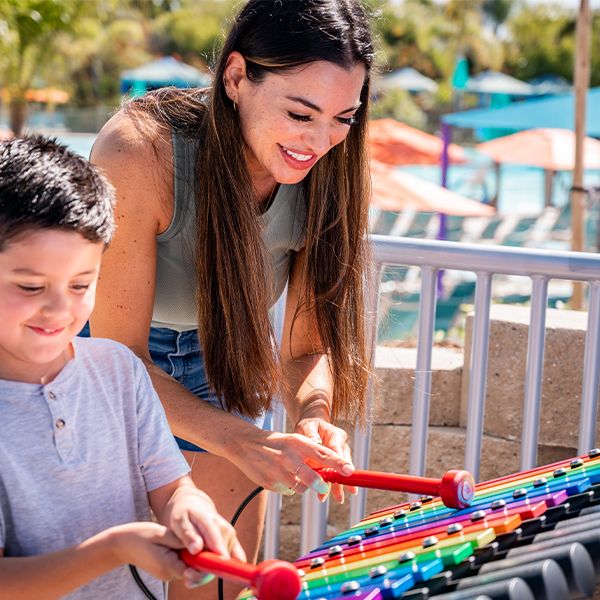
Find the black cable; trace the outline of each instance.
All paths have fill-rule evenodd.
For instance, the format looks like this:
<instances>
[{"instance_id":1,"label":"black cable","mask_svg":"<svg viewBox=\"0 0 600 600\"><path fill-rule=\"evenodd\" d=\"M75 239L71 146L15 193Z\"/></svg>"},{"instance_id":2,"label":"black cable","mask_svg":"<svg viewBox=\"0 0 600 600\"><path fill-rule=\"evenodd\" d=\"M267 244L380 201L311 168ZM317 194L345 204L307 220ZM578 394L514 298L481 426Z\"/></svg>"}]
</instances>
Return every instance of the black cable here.
<instances>
[{"instance_id":1,"label":"black cable","mask_svg":"<svg viewBox=\"0 0 600 600\"><path fill-rule=\"evenodd\" d=\"M234 527L242 512L246 507L259 493L263 491L263 487L259 486L250 493L244 500L240 505L237 510L230 522Z\"/></svg>"},{"instance_id":2,"label":"black cable","mask_svg":"<svg viewBox=\"0 0 600 600\"><path fill-rule=\"evenodd\" d=\"M136 583L141 590L144 594L149 600L158 600L152 593L145 584L141 578L137 569L133 564L129 564L129 569Z\"/></svg>"},{"instance_id":3,"label":"black cable","mask_svg":"<svg viewBox=\"0 0 600 600\"><path fill-rule=\"evenodd\" d=\"M246 507L259 493L263 491L263 487L259 486L252 491L242 502L239 506L235 513L230 522L234 527L241 514ZM219 577L218 582L218 600L223 600L224 596L224 586L223 579Z\"/></svg>"},{"instance_id":4,"label":"black cable","mask_svg":"<svg viewBox=\"0 0 600 600\"><path fill-rule=\"evenodd\" d=\"M246 507L264 488L259 486L252 491L242 502L239 506L230 522L234 527L241 514ZM134 565L129 564L129 569L137 585L149 600L157 600L157 599L148 588L141 578L137 569ZM224 595L223 584L223 578L218 578L218 596L219 600L223 600Z\"/></svg>"}]
</instances>

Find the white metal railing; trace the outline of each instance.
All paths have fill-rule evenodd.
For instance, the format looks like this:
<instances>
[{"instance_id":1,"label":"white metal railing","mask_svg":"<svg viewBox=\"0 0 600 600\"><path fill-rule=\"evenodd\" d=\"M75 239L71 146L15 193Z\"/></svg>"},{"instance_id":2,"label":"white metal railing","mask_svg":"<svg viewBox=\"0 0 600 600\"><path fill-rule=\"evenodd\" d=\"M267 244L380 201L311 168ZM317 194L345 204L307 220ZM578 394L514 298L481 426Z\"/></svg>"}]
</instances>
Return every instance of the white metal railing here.
<instances>
[{"instance_id":1,"label":"white metal railing","mask_svg":"<svg viewBox=\"0 0 600 600\"><path fill-rule=\"evenodd\" d=\"M520 468L524 471L535 466L539 427L544 350L546 311L549 279L558 279L588 282L588 323L586 336L578 447L579 454L595 446L598 391L600 379L600 256L593 254L480 245L371 235L375 280L378 284L382 266L394 265L415 266L421 268L421 282L418 329L417 356L413 402L412 429L409 468L411 474L424 475L425 469L431 383L431 366L438 271L446 269L474 272L476 276L471 358L468 368L468 409L464 467L478 477L482 441L488 350L492 275L524 275L532 280L531 309L525 381L524 411ZM302 555L318 545L326 538L327 507L319 503L311 492L303 496L301 547ZM353 456L357 468L368 469L370 449L371 429L355 430ZM280 505L269 503L265 543L265 558L276 557L278 546L273 541L278 526ZM366 506L366 490L359 488L359 494L351 499L350 520L352 524L363 518ZM378 285L373 285L370 300L373 307L377 306ZM372 404L373 391L369 389L367 401ZM376 323L375 318L372 327L374 340Z\"/></svg>"}]
</instances>

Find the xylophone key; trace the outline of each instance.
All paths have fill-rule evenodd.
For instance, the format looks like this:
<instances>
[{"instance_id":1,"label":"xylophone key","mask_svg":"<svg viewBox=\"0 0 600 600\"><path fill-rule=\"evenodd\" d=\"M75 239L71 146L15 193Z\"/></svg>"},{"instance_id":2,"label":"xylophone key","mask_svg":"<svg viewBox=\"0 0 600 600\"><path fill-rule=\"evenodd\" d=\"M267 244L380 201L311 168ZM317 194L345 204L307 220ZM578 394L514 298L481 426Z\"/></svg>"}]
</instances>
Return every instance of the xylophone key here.
<instances>
[{"instance_id":1,"label":"xylophone key","mask_svg":"<svg viewBox=\"0 0 600 600\"><path fill-rule=\"evenodd\" d=\"M569 505L566 503L560 505L549 508L544 514L546 518L546 526L548 527L566 518L568 514Z\"/></svg>"},{"instance_id":2,"label":"xylophone key","mask_svg":"<svg viewBox=\"0 0 600 600\"><path fill-rule=\"evenodd\" d=\"M501 579L508 579L507 574L514 575L516 569L527 565L532 562L541 562L547 559L555 561L564 575L572 597L590 597L593 592L595 584L595 575L593 563L588 553L581 544L571 544L557 547L549 551L529 554L525 557L499 560L481 565L476 564L470 560L466 567L452 569L441 574L424 583L422 589L426 591L429 597L464 587L471 587L479 581L476 576L484 576L492 574ZM531 583L529 571L523 578L527 583ZM537 571L533 575L536 581L541 577ZM531 584L532 589L536 586Z\"/></svg>"},{"instance_id":3,"label":"xylophone key","mask_svg":"<svg viewBox=\"0 0 600 600\"><path fill-rule=\"evenodd\" d=\"M474 551L473 556L474 561L476 565L484 564L484 563L494 559L501 551L497 540L484 547L478 549Z\"/></svg>"},{"instance_id":4,"label":"xylophone key","mask_svg":"<svg viewBox=\"0 0 600 600\"><path fill-rule=\"evenodd\" d=\"M525 556L532 552L551 550L554 546L578 542L585 547L593 561L597 580L600 578L600 530L575 530L563 529L558 531L553 532L555 535L551 537L546 536L542 541L535 541L529 546L524 546L513 549L507 555L508 557Z\"/></svg>"},{"instance_id":5,"label":"xylophone key","mask_svg":"<svg viewBox=\"0 0 600 600\"><path fill-rule=\"evenodd\" d=\"M498 551L502 552L510 548L514 547L517 542L519 541L521 533L519 529L497 536L495 541L497 544Z\"/></svg>"},{"instance_id":6,"label":"xylophone key","mask_svg":"<svg viewBox=\"0 0 600 600\"><path fill-rule=\"evenodd\" d=\"M581 511L576 518L569 518L559 522L555 524L554 530L558 530L567 528L571 527L576 524L580 524L585 523L588 527L600 526L600 511L590 512L592 513ZM600 507L593 507L596 508L600 508Z\"/></svg>"},{"instance_id":7,"label":"xylophone key","mask_svg":"<svg viewBox=\"0 0 600 600\"><path fill-rule=\"evenodd\" d=\"M523 521L519 526L520 534L521 537L528 537L537 533L544 528L547 519L546 519L545 515L541 515L541 516Z\"/></svg>"},{"instance_id":8,"label":"xylophone key","mask_svg":"<svg viewBox=\"0 0 600 600\"><path fill-rule=\"evenodd\" d=\"M453 592L441 595L435 597L436 600L481 600L484 598L492 600L536 600L536 598L527 584L521 579L516 577L507 580L486 584L468 589Z\"/></svg>"},{"instance_id":9,"label":"xylophone key","mask_svg":"<svg viewBox=\"0 0 600 600\"><path fill-rule=\"evenodd\" d=\"M305 571L299 600L388 600L402 598L406 600L485 600L523 600L531 598L565 600L570 597L588 596L600 570L600 532L600 496L600 450L579 459L559 462L477 485L471 506L457 511L444 506L439 499L423 498L417 503L407 503L374 512L349 530L336 536L297 561L295 565Z\"/></svg>"},{"instance_id":10,"label":"xylophone key","mask_svg":"<svg viewBox=\"0 0 600 600\"><path fill-rule=\"evenodd\" d=\"M428 600L430 596L428 588L418 588L409 591L402 595L402 600Z\"/></svg>"},{"instance_id":11,"label":"xylophone key","mask_svg":"<svg viewBox=\"0 0 600 600\"><path fill-rule=\"evenodd\" d=\"M570 593L570 597L591 597L594 591L596 578L593 561L584 546L579 543L570 543L545 550L529 553L524 556L511 557L483 565L479 571L480 575L501 571L518 566L525 560L529 562L546 559L553 559L562 570L566 578Z\"/></svg>"},{"instance_id":12,"label":"xylophone key","mask_svg":"<svg viewBox=\"0 0 600 600\"><path fill-rule=\"evenodd\" d=\"M568 502L569 506L568 511L570 513L578 513L584 508L590 505L594 500L595 496L594 491L590 490L574 495L570 496Z\"/></svg>"},{"instance_id":13,"label":"xylophone key","mask_svg":"<svg viewBox=\"0 0 600 600\"><path fill-rule=\"evenodd\" d=\"M485 584L517 577L524 580L530 588L537 600L564 600L569 597L567 580L561 568L554 560L544 559L501 570L483 574L461 580L456 584L456 590L463 590Z\"/></svg>"},{"instance_id":14,"label":"xylophone key","mask_svg":"<svg viewBox=\"0 0 600 600\"><path fill-rule=\"evenodd\" d=\"M427 581L424 587L427 591L428 597L433 595L440 594L448 590L451 583L454 575L452 571L448 570L441 573L433 577ZM404 600L406 593L403 597Z\"/></svg>"}]
</instances>

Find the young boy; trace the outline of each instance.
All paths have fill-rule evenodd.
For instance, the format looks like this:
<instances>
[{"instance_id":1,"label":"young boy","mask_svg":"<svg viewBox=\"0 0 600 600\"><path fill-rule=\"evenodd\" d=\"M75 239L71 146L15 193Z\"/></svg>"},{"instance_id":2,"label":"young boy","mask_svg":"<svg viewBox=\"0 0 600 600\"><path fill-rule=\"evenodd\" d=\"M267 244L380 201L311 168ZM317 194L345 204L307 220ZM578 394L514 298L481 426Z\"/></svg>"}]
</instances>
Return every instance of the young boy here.
<instances>
[{"instance_id":1,"label":"young boy","mask_svg":"<svg viewBox=\"0 0 600 600\"><path fill-rule=\"evenodd\" d=\"M211 500L194 486L188 475L189 469L177 447L143 364L125 346L110 340L76 337L92 311L101 256L113 233L113 189L92 165L54 142L37 137L0 142L0 599L20 600L45 598L130 599L146 597L126 567L129 562L144 570L141 577L157 598L165 598L160 580L183 578L191 588L202 575L181 563L175 550L186 547L192 554L205 547L224 556L246 560L232 527L218 515ZM159 522L150 522L150 507Z\"/></svg>"}]
</instances>

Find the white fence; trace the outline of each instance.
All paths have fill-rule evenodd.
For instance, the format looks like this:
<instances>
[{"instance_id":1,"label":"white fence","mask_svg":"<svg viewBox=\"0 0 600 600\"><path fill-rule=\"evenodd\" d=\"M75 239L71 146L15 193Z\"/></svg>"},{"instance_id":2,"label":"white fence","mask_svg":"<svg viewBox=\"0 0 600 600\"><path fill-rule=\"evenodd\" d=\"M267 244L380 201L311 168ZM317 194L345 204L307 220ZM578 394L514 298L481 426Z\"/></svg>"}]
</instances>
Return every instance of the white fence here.
<instances>
[{"instance_id":1,"label":"white fence","mask_svg":"<svg viewBox=\"0 0 600 600\"><path fill-rule=\"evenodd\" d=\"M482 438L488 350L492 276L497 275L518 275L530 278L532 283L531 309L527 358L520 469L525 470L535 466L540 414L548 285L550 278L588 282L588 324L586 338L578 447L580 454L595 446L595 436L600 366L600 256L592 254L477 245L373 235L371 239L375 278L378 283L382 267L390 265L416 266L421 269L421 288L419 310L417 358L413 404L411 445L409 466L411 474L423 476L425 469L431 383L431 366L438 271L448 269L473 272L476 277L471 359L468 369L468 411L464 468L478 476ZM313 493L306 493L302 498L301 555L317 546L325 539L328 505L319 503ZM281 498L270 493L265 534L264 558L276 557L278 553ZM371 437L369 428L365 433L357 429L354 438L353 458L357 469L368 469ZM350 523L354 524L363 518L366 505L366 490L360 488L358 496L351 498ZM283 411L278 408L274 421L275 429L282 431L286 420ZM371 298L374 307L378 305L376 295ZM367 400L372 403L372 389Z\"/></svg>"}]
</instances>

